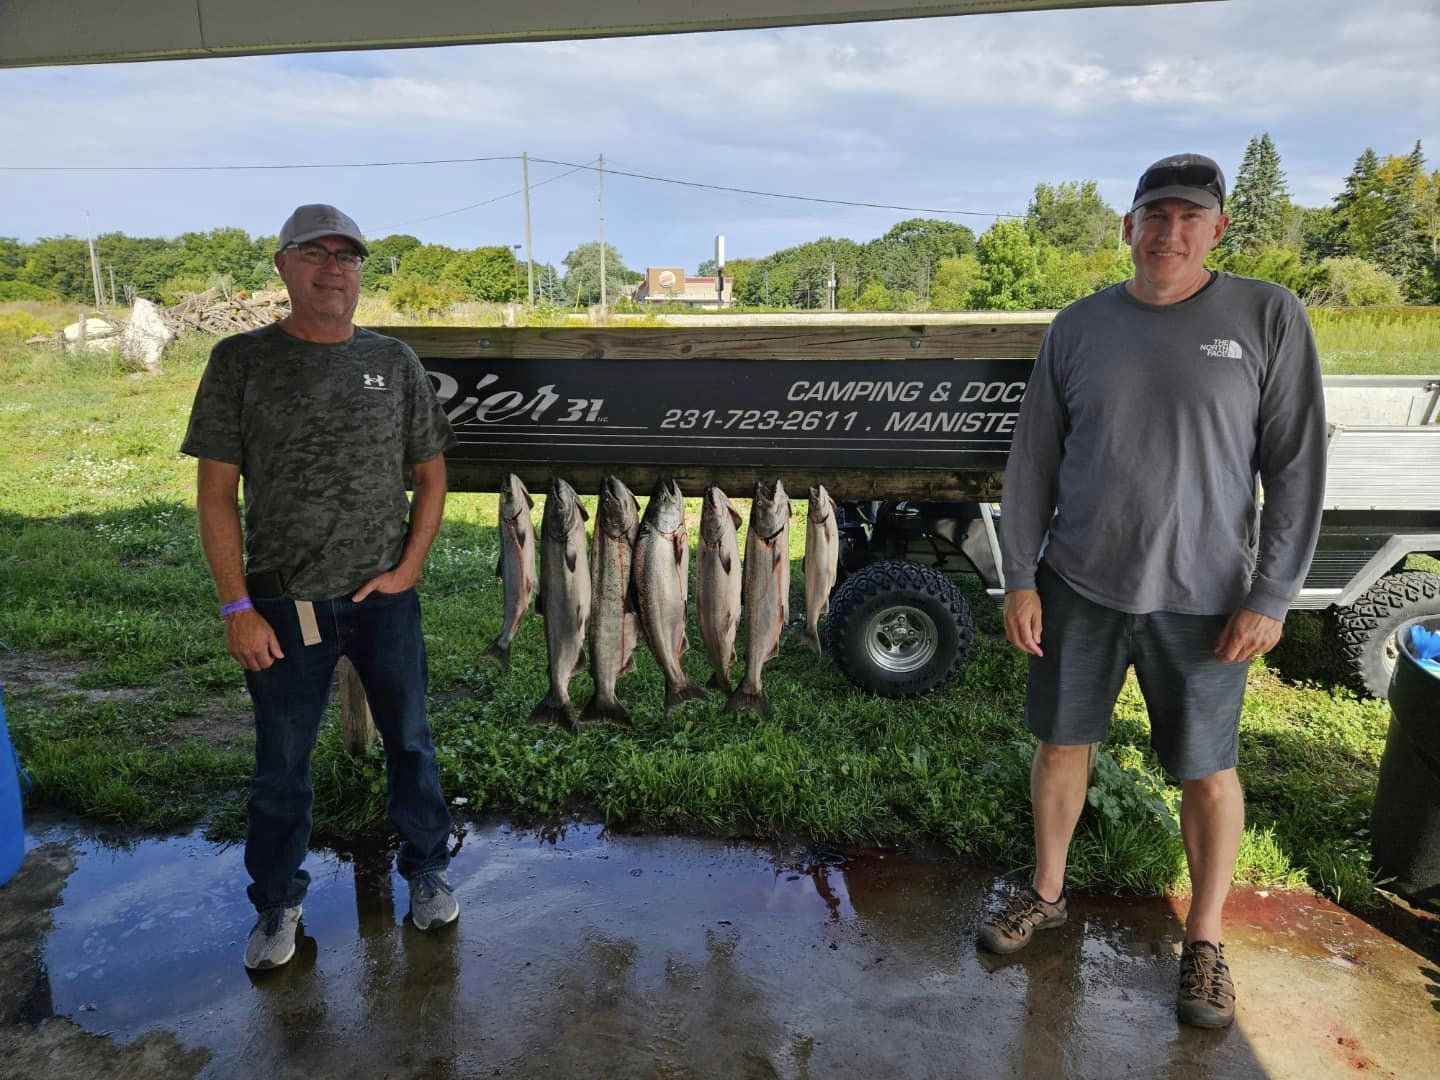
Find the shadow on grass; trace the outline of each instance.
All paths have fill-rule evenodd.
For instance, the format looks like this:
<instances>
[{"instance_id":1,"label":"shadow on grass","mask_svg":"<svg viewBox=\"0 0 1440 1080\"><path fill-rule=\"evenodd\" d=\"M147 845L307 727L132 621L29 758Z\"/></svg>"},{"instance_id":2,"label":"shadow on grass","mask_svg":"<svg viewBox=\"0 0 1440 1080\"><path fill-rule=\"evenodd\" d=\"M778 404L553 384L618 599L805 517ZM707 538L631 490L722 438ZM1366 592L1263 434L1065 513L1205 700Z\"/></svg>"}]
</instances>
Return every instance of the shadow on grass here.
<instances>
[{"instance_id":1,"label":"shadow on grass","mask_svg":"<svg viewBox=\"0 0 1440 1080\"><path fill-rule=\"evenodd\" d=\"M1325 629L1326 618L1321 612L1291 612L1286 619L1283 638L1265 658L1265 665L1286 682L1295 685L1309 684L1328 690L1347 692L1336 671Z\"/></svg>"}]
</instances>

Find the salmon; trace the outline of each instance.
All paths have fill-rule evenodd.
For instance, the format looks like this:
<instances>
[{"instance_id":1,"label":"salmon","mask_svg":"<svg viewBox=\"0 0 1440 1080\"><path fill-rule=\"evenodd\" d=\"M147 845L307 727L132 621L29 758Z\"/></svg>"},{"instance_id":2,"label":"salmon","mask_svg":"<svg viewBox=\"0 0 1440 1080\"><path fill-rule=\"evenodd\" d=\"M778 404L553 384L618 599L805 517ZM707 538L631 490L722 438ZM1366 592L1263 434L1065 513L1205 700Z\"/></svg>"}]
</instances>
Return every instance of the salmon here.
<instances>
[{"instance_id":1,"label":"salmon","mask_svg":"<svg viewBox=\"0 0 1440 1080\"><path fill-rule=\"evenodd\" d=\"M545 622L548 657L549 691L528 717L531 724L552 724L574 733L577 721L569 696L569 682L582 661L592 599L591 569L587 558L585 522L589 518L573 488L564 479L551 479L542 521L541 548L541 586L537 606Z\"/></svg>"},{"instance_id":2,"label":"salmon","mask_svg":"<svg viewBox=\"0 0 1440 1080\"><path fill-rule=\"evenodd\" d=\"M732 713L747 709L768 717L771 708L761 681L763 665L778 652L783 628L788 616L788 600L790 577L788 537L791 508L782 483L778 478L772 488L760 481L756 486L746 541L742 600L745 629L746 665L743 679L727 701L726 711Z\"/></svg>"},{"instance_id":3,"label":"salmon","mask_svg":"<svg viewBox=\"0 0 1440 1080\"><path fill-rule=\"evenodd\" d=\"M515 474L506 474L501 491L498 528L499 550L496 571L502 582L504 613L501 631L482 654L497 661L503 674L509 673L511 644L539 586L536 570L535 532L531 514L533 500L525 486Z\"/></svg>"}]
</instances>

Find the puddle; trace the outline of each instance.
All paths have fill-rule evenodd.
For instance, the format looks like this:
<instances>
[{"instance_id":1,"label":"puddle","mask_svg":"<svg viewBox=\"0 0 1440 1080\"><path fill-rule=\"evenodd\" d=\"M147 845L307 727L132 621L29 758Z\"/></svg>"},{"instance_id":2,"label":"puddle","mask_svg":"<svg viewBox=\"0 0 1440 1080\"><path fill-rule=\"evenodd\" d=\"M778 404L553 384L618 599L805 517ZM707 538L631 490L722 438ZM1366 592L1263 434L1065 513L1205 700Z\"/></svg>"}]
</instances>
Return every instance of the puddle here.
<instances>
[{"instance_id":1,"label":"puddle","mask_svg":"<svg viewBox=\"0 0 1440 1080\"><path fill-rule=\"evenodd\" d=\"M1435 967L1334 907L1309 897L1243 897L1229 951L1241 993L1240 1021L1227 1033L1179 1029L1172 1014L1180 924L1165 902L1077 896L1068 925L1042 935L1028 951L1003 961L976 953L974 929L995 881L974 867L883 852L808 851L680 837L614 835L591 823L540 832L473 822L449 871L463 910L457 925L427 934L404 924L408 895L386 848L312 853L300 950L291 965L252 978L239 961L254 915L244 897L242 850L211 845L197 834L115 843L72 825L38 825L27 844L64 844L77 858L41 950L40 992L30 994L32 1022L48 1011L124 1046L153 1031L173 1032L181 1047L209 1055L198 1076L352 1077L591 1076L729 1077L886 1076L1141 1076L1422 1075L1440 1053L1440 1015L1432 1008Z\"/></svg>"}]
</instances>

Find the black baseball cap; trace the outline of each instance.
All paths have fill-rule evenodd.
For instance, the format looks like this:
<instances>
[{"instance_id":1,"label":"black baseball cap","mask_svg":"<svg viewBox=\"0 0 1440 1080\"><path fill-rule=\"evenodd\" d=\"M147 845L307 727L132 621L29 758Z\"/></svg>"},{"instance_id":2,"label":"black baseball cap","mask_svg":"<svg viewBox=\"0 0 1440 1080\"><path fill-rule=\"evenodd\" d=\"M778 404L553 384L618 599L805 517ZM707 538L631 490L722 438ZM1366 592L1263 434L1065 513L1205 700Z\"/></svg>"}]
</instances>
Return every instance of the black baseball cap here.
<instances>
[{"instance_id":1,"label":"black baseball cap","mask_svg":"<svg viewBox=\"0 0 1440 1080\"><path fill-rule=\"evenodd\" d=\"M1183 153L1169 156L1150 165L1141 176L1132 201L1131 212L1150 203L1169 198L1185 199L1202 207L1223 210L1225 195L1225 181L1223 173L1215 161L1203 154Z\"/></svg>"}]
</instances>

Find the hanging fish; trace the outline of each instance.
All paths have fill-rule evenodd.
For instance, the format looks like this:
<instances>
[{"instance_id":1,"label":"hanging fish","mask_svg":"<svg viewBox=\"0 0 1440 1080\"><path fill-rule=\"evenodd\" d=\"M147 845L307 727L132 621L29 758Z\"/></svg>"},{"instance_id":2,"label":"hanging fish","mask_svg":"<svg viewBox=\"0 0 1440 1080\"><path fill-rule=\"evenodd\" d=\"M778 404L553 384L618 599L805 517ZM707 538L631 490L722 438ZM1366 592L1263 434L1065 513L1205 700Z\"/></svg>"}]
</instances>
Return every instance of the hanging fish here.
<instances>
[{"instance_id":1,"label":"hanging fish","mask_svg":"<svg viewBox=\"0 0 1440 1080\"><path fill-rule=\"evenodd\" d=\"M742 568L737 539L737 529L743 518L719 487L706 488L699 533L695 590L699 628L714 674L711 685L728 695L731 691L730 671L736 661L735 640L741 612L742 588Z\"/></svg>"},{"instance_id":2,"label":"hanging fish","mask_svg":"<svg viewBox=\"0 0 1440 1080\"><path fill-rule=\"evenodd\" d=\"M501 491L498 528L499 550L496 572L502 581L504 612L501 631L482 654L497 661L505 674L509 673L511 644L539 586L536 570L535 532L531 515L533 500L525 486L515 474L506 474Z\"/></svg>"},{"instance_id":3,"label":"hanging fish","mask_svg":"<svg viewBox=\"0 0 1440 1080\"><path fill-rule=\"evenodd\" d=\"M536 604L545 622L548 654L549 691L528 717L531 724L554 724L572 732L577 729L574 711L569 696L569 683L575 671L584 663L584 646L591 605L591 569L587 558L585 524L588 516L570 483L557 478L550 480L542 523L541 546L541 590Z\"/></svg>"},{"instance_id":4,"label":"hanging fish","mask_svg":"<svg viewBox=\"0 0 1440 1080\"><path fill-rule=\"evenodd\" d=\"M682 494L677 484L666 477L657 481L642 521L636 547L632 572L641 626L650 649L665 675L665 711L667 716L686 701L704 697L704 691L690 680L681 666L681 656L686 647L685 630L685 611L688 589L688 540Z\"/></svg>"},{"instance_id":5,"label":"hanging fish","mask_svg":"<svg viewBox=\"0 0 1440 1080\"><path fill-rule=\"evenodd\" d=\"M581 722L606 722L629 727L628 713L616 698L616 679L632 670L639 629L631 579L634 550L639 534L639 508L636 498L624 483L612 475L603 479L594 537L592 572L593 594L589 628L590 662L595 691L582 712Z\"/></svg>"},{"instance_id":6,"label":"hanging fish","mask_svg":"<svg viewBox=\"0 0 1440 1080\"><path fill-rule=\"evenodd\" d=\"M839 546L834 504L823 484L811 488L807 512L807 527L804 566L806 621L802 636L816 653L824 654L818 632L818 621L828 608L829 597L838 573Z\"/></svg>"},{"instance_id":7,"label":"hanging fish","mask_svg":"<svg viewBox=\"0 0 1440 1080\"><path fill-rule=\"evenodd\" d=\"M743 573L743 603L745 627L746 665L743 680L730 696L726 706L727 713L749 709L763 716L769 716L770 706L762 686L761 675L764 664L778 652L783 627L787 619L790 574L788 537L791 508L782 483L777 479L772 489L763 482L757 483L749 521Z\"/></svg>"}]
</instances>

